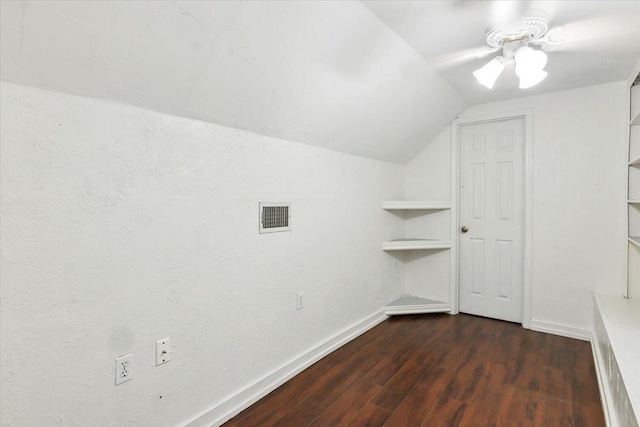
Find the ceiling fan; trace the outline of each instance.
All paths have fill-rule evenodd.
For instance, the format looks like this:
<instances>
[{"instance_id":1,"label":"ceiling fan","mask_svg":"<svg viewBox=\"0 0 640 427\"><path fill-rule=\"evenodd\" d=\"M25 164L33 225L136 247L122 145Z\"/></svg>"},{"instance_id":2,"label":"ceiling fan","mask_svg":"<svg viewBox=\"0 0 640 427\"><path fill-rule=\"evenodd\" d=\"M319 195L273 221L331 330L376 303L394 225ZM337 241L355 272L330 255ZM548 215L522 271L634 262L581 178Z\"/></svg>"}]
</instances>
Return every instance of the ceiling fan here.
<instances>
[{"instance_id":1,"label":"ceiling fan","mask_svg":"<svg viewBox=\"0 0 640 427\"><path fill-rule=\"evenodd\" d=\"M502 74L508 62L515 61L515 72L520 81L519 88L524 89L537 85L548 76L544 68L547 62L547 55L543 50L552 51L554 46L559 45L563 41L553 39L552 35L556 30L549 31L549 21L541 17L530 17L522 19L511 26L490 28L485 36L489 49L476 56L480 58L502 50L502 54L495 57L485 65L473 73L477 80L487 88L492 89L497 79ZM531 46L541 46L541 50L532 48Z\"/></svg>"}]
</instances>

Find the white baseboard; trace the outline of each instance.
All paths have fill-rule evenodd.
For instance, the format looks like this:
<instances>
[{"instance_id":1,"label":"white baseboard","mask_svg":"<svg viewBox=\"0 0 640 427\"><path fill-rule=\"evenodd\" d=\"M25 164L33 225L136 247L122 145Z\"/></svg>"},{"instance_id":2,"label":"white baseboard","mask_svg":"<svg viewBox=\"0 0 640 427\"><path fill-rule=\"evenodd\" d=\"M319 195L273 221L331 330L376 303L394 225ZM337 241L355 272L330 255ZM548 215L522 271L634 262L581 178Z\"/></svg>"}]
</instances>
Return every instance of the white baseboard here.
<instances>
[{"instance_id":1,"label":"white baseboard","mask_svg":"<svg viewBox=\"0 0 640 427\"><path fill-rule=\"evenodd\" d=\"M536 331L541 332L587 341L591 341L591 331L559 324L535 320L531 320L530 325L530 329Z\"/></svg>"},{"instance_id":2,"label":"white baseboard","mask_svg":"<svg viewBox=\"0 0 640 427\"><path fill-rule=\"evenodd\" d=\"M222 402L213 406L182 424L183 427L208 427L221 425L311 365L343 345L377 325L388 318L382 310L353 325L345 330L291 361Z\"/></svg>"},{"instance_id":3,"label":"white baseboard","mask_svg":"<svg viewBox=\"0 0 640 427\"><path fill-rule=\"evenodd\" d=\"M594 331L592 334L592 343L591 345L594 359L594 363L597 377L606 426L607 427L612 427L610 406L612 402L612 397L610 393L611 389L609 381L605 372L604 361L603 355L600 352L600 347L597 339L597 335Z\"/></svg>"}]
</instances>

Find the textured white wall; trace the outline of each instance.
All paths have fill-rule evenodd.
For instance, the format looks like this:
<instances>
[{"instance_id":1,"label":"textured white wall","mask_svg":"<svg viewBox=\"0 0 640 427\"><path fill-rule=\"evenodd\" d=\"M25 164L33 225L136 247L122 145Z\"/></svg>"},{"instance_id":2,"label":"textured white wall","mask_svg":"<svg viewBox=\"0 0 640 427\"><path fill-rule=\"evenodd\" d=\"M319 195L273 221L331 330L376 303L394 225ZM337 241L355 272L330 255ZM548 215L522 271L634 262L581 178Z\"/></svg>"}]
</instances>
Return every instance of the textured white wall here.
<instances>
[{"instance_id":1,"label":"textured white wall","mask_svg":"<svg viewBox=\"0 0 640 427\"><path fill-rule=\"evenodd\" d=\"M405 170L405 197L409 200L451 200L451 126L449 125L435 138L421 150L422 151L407 164Z\"/></svg>"},{"instance_id":2,"label":"textured white wall","mask_svg":"<svg viewBox=\"0 0 640 427\"><path fill-rule=\"evenodd\" d=\"M592 290L622 295L626 280L625 264L626 226L626 151L625 130L627 113L625 109L625 82L618 82L470 107L459 117L474 117L486 114L502 113L529 108L533 110L533 246L532 273L532 320L572 328L590 330L592 326ZM443 197L450 189L449 165L450 129L447 128L407 165L405 173L407 197ZM418 280L407 267L404 279L410 284Z\"/></svg>"},{"instance_id":3,"label":"textured white wall","mask_svg":"<svg viewBox=\"0 0 640 427\"><path fill-rule=\"evenodd\" d=\"M1 82L2 331L1 425L136 425L173 426L222 401L293 358L376 311L402 292L403 270L381 250L381 242L401 230L402 221L381 210L382 200L403 198L403 167L205 123L112 103L39 90ZM291 233L258 234L258 205L260 201L291 201L293 216ZM134 352L134 380L114 387L114 356ZM154 341L170 336L173 353L171 363L154 367ZM297 312L295 293L305 291L305 308Z\"/></svg>"}]
</instances>

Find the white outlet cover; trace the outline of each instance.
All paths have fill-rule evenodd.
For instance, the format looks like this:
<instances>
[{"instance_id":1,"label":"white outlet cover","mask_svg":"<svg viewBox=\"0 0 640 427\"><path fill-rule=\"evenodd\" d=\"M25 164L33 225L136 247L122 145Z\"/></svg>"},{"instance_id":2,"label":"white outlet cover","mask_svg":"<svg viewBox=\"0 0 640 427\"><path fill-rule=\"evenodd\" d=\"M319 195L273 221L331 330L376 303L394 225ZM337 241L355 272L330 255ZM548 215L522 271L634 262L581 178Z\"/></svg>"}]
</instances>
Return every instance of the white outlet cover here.
<instances>
[{"instance_id":1,"label":"white outlet cover","mask_svg":"<svg viewBox=\"0 0 640 427\"><path fill-rule=\"evenodd\" d=\"M170 338L168 337L161 340L156 341L156 366L163 364L170 361Z\"/></svg>"},{"instance_id":2,"label":"white outlet cover","mask_svg":"<svg viewBox=\"0 0 640 427\"><path fill-rule=\"evenodd\" d=\"M129 353L129 354L118 357L115 360L115 386L130 380L133 378L132 373L132 359L133 353Z\"/></svg>"}]
</instances>

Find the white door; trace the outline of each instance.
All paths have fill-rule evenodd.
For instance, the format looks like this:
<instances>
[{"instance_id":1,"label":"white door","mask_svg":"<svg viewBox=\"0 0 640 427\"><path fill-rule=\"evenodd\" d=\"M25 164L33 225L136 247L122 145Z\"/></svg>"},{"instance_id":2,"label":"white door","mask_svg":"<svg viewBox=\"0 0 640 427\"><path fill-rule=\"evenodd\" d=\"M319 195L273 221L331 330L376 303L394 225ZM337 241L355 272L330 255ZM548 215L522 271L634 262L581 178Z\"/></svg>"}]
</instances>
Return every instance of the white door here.
<instances>
[{"instance_id":1,"label":"white door","mask_svg":"<svg viewBox=\"0 0 640 427\"><path fill-rule=\"evenodd\" d=\"M459 307L462 312L521 323L522 319L524 225L524 119L513 119L460 126L460 198L459 217L460 221L459 240Z\"/></svg>"}]
</instances>

